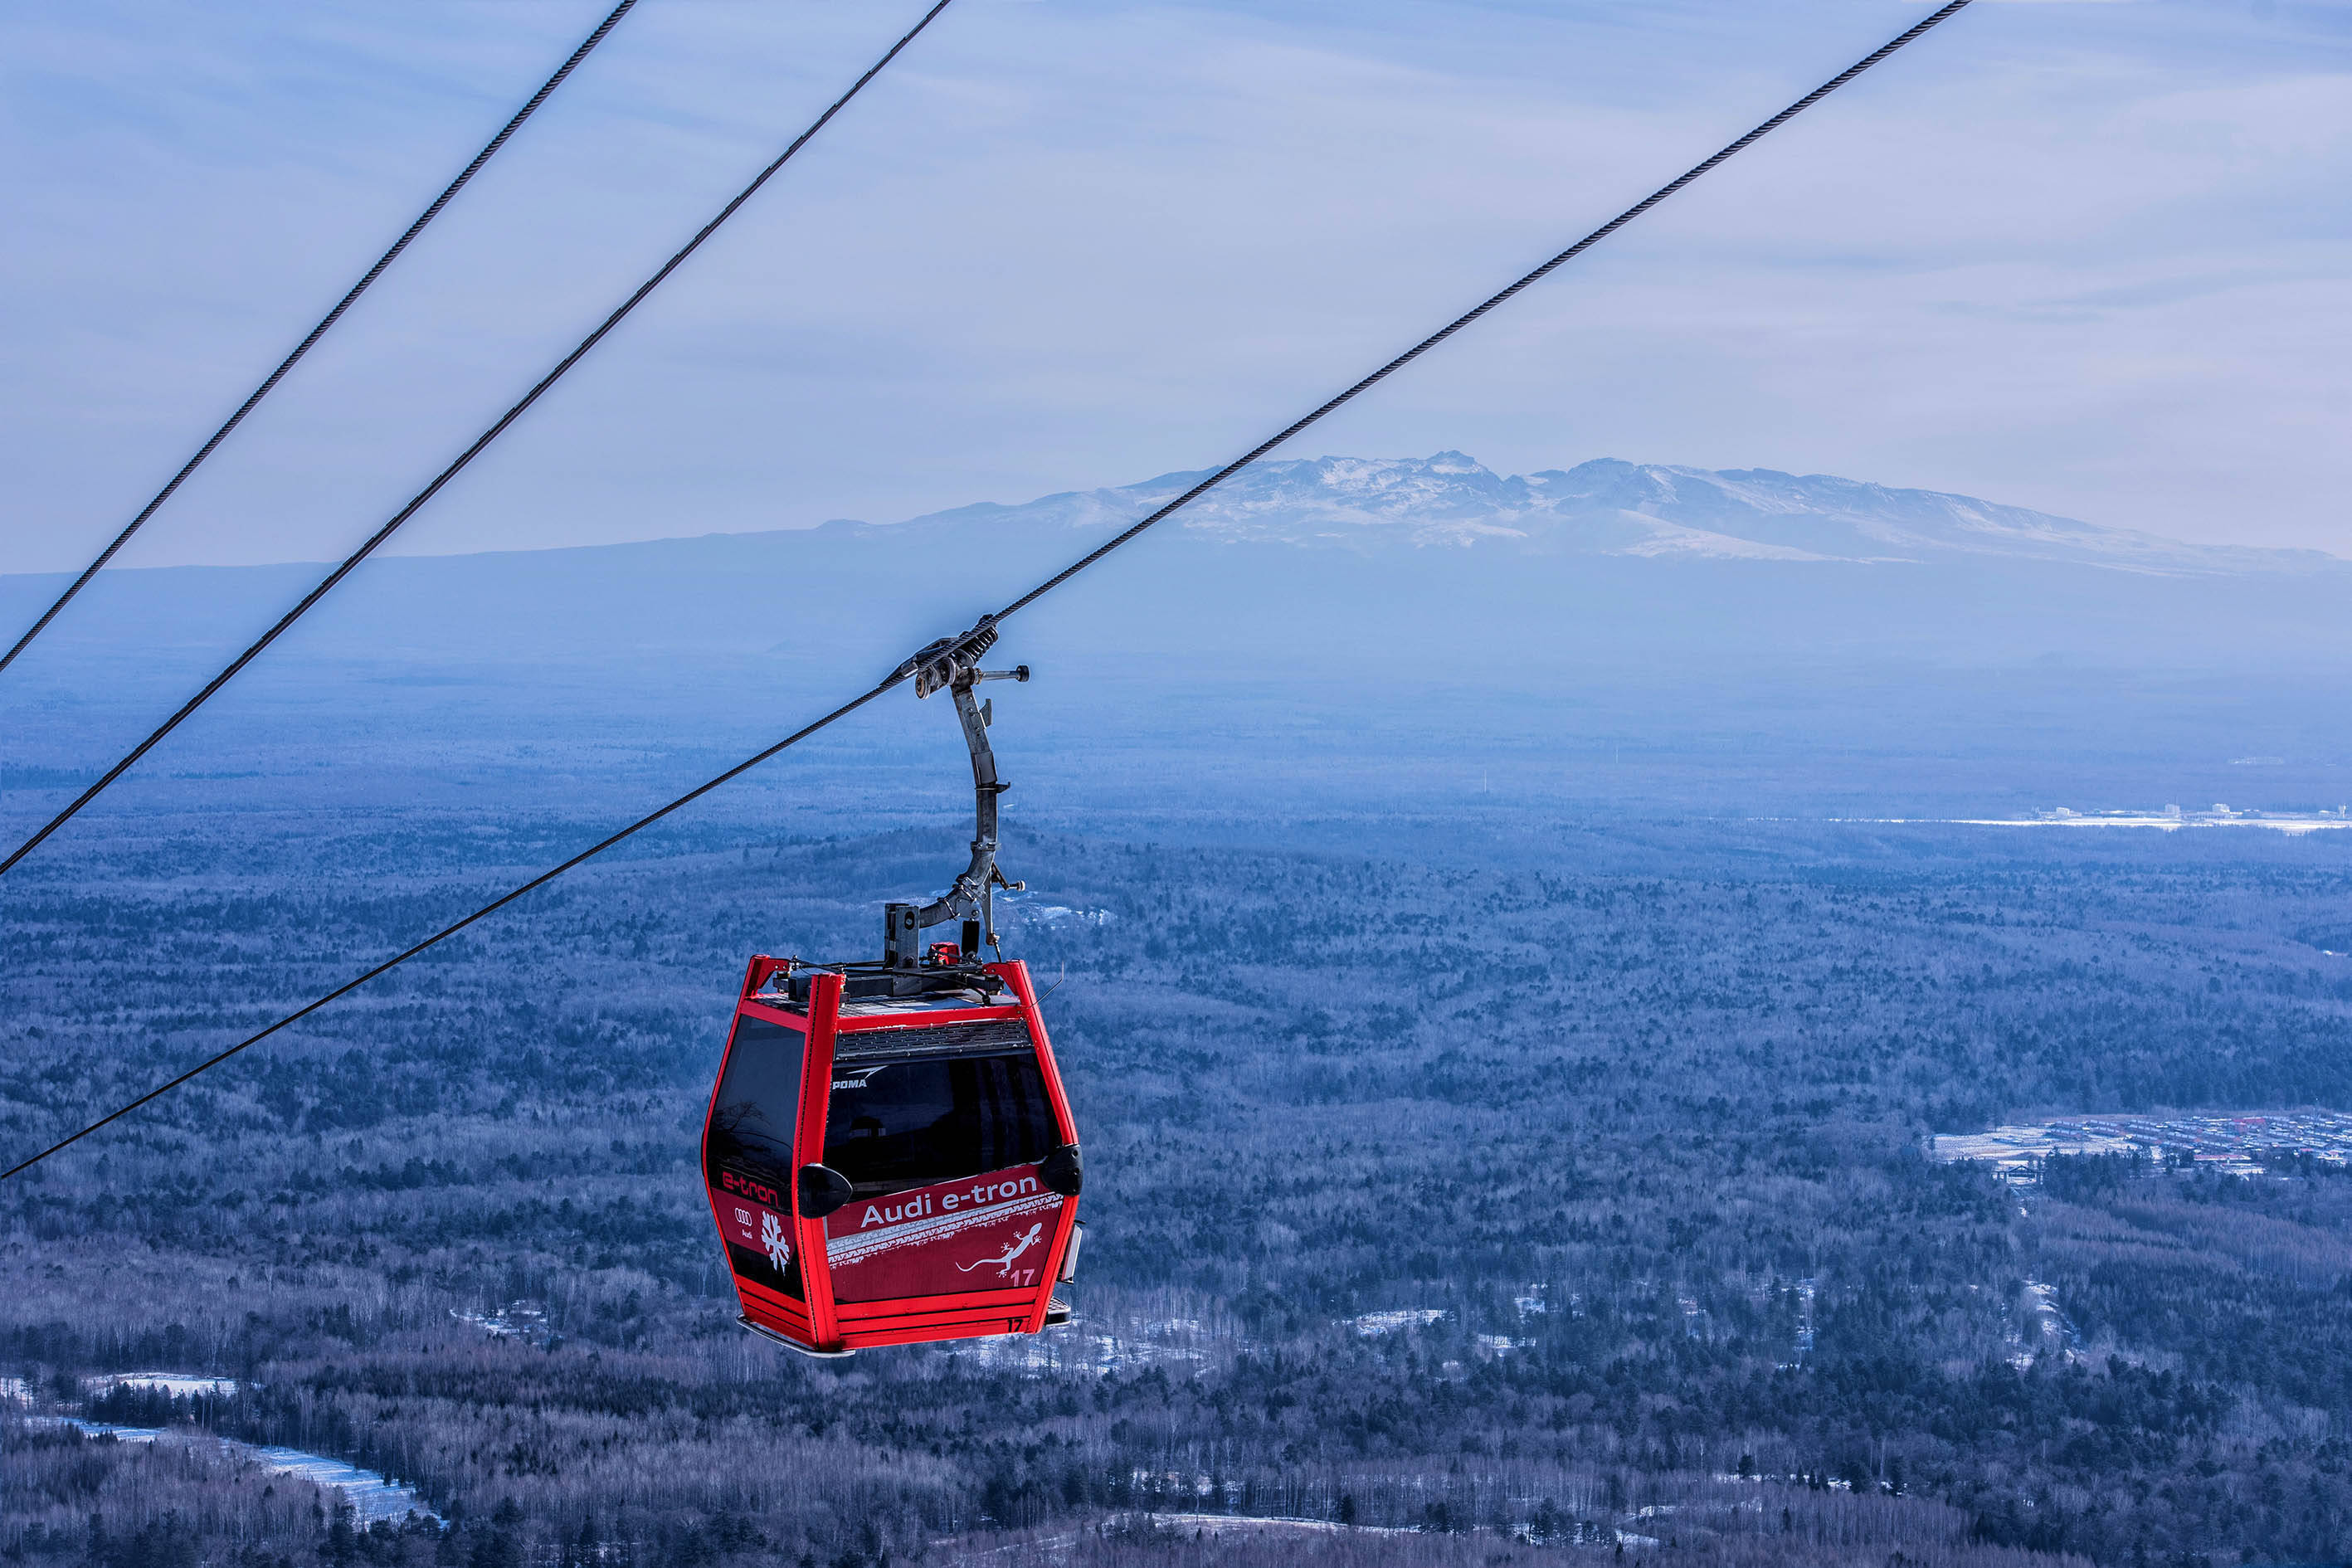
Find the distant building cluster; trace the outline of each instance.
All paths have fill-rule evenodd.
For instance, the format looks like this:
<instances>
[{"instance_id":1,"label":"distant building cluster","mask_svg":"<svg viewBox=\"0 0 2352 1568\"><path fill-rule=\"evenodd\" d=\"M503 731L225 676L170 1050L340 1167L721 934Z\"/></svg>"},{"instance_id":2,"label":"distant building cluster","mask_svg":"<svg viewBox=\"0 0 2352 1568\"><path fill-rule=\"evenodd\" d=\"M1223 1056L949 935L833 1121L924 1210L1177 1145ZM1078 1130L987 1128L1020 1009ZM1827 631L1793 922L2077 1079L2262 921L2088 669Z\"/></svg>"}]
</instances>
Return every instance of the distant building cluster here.
<instances>
[{"instance_id":1,"label":"distant building cluster","mask_svg":"<svg viewBox=\"0 0 2352 1568\"><path fill-rule=\"evenodd\" d=\"M2325 1110L2296 1110L2229 1116L2140 1117L2126 1116L2054 1120L2037 1124L2000 1127L1983 1133L1936 1136L1935 1157L1948 1163L1967 1161L1989 1164L2013 1184L2030 1184L2038 1180L2040 1162L2053 1154L2135 1154L2158 1168L2192 1169L2250 1176L2263 1173L2281 1155L2305 1156L2322 1165L2352 1166L2352 1115Z\"/></svg>"}]
</instances>

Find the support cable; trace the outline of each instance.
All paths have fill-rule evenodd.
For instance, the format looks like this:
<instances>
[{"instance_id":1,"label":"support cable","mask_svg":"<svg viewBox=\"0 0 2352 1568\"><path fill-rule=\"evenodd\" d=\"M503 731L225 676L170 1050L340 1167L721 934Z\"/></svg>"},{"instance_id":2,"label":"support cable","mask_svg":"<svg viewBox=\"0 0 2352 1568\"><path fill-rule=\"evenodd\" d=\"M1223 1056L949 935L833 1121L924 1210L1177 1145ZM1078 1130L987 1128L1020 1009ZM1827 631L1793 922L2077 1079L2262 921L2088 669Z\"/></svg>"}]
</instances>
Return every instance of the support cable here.
<instances>
[{"instance_id":1,"label":"support cable","mask_svg":"<svg viewBox=\"0 0 2352 1568\"><path fill-rule=\"evenodd\" d=\"M4 1182L424 952L532 891L560 877L868 703L900 683L896 674L858 697L569 858L525 882L399 953L118 1109L63 1140L0 1173Z\"/></svg>"},{"instance_id":2,"label":"support cable","mask_svg":"<svg viewBox=\"0 0 2352 1568\"><path fill-rule=\"evenodd\" d=\"M436 217L636 4L636 0L623 0L396 240L40 616L0 658L0 671L5 671L105 566Z\"/></svg>"},{"instance_id":3,"label":"support cable","mask_svg":"<svg viewBox=\"0 0 2352 1568\"><path fill-rule=\"evenodd\" d=\"M982 634L1084 570L1245 466L1484 315L1578 254L1958 12L1972 0L1952 0L1923 21L1440 330L1258 447L979 623L971 632L934 644L862 694L344 984L1 1173L4 1182L419 954L833 724L917 675L925 657Z\"/></svg>"},{"instance_id":4,"label":"support cable","mask_svg":"<svg viewBox=\"0 0 2352 1568\"><path fill-rule=\"evenodd\" d=\"M90 786L0 861L3 875L76 816L230 681L352 573L515 422L714 234L936 18L952 0L936 0L924 16L686 244L441 472L258 638Z\"/></svg>"}]
</instances>

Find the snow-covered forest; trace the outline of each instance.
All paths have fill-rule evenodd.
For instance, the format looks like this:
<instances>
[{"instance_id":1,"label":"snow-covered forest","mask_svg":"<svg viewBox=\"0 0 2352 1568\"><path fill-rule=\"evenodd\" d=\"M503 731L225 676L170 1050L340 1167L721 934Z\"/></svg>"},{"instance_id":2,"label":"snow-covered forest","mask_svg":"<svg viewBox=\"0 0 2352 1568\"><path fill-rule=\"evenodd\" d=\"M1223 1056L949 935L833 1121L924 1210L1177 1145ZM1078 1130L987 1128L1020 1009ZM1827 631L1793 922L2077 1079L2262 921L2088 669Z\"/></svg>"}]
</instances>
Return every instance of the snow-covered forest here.
<instances>
[{"instance_id":1,"label":"snow-covered forest","mask_svg":"<svg viewBox=\"0 0 2352 1568\"><path fill-rule=\"evenodd\" d=\"M2024 1551L2123 1564L2324 1557L2352 1521L2352 1179L2299 1168L2257 1182L2082 1166L2022 1194L1926 1156L1930 1133L2084 1109L2352 1104L2352 973L2331 952L2348 872L2338 835L2101 837L1818 823L1520 821L1510 835L1344 815L1131 837L1016 828L1009 941L1041 977L1087 1145L1089 1240L1072 1326L1031 1343L866 1353L841 1366L804 1363L740 1332L692 1166L702 1106L744 954L862 955L880 898L938 879L959 830L788 832L720 814L585 871L7 1187L0 1244L0 1369L43 1411L184 1431L187 1442L142 1446L12 1428L0 1554L38 1563L509 1563L959 1561L982 1549L1082 1562L1445 1562L1626 1548L1698 1562L1988 1563ZM455 777L436 795L317 806L265 780L238 812L127 814L9 890L10 1029L0 1131L23 1149L343 978L581 837L602 797L520 814L464 801ZM346 1458L412 1486L452 1526L360 1529L202 1445L203 1433ZM236 1390L181 1400L85 1381L138 1368L215 1375Z\"/></svg>"}]
</instances>

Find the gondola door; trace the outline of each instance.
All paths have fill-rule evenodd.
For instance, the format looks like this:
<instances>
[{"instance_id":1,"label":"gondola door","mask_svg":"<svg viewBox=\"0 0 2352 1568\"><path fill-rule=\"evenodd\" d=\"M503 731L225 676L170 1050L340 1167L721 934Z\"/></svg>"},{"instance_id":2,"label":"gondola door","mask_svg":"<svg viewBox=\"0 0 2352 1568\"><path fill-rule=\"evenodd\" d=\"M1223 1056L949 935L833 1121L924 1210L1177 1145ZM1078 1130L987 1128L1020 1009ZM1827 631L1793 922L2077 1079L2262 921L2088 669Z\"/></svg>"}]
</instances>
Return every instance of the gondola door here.
<instances>
[{"instance_id":1,"label":"gondola door","mask_svg":"<svg viewBox=\"0 0 2352 1568\"><path fill-rule=\"evenodd\" d=\"M1047 1323L1075 1230L1078 1169L1075 1131L1025 972L1016 963L992 966L1013 991L1013 1003L921 1015L887 1012L843 1020L834 1034L822 1163L846 1184L845 1201L826 1217L821 1295L845 1343L852 1345L1037 1331Z\"/></svg>"}]
</instances>

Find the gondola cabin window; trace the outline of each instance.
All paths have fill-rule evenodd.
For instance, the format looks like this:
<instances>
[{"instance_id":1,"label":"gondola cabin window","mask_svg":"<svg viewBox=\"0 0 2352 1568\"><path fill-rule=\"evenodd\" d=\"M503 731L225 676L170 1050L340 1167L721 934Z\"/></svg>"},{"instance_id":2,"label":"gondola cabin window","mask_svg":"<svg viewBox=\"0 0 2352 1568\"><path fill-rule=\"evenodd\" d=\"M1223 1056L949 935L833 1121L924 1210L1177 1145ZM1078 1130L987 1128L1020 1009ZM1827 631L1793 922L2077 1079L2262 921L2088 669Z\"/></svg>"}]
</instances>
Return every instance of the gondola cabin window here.
<instances>
[{"instance_id":1,"label":"gondola cabin window","mask_svg":"<svg viewBox=\"0 0 2352 1568\"><path fill-rule=\"evenodd\" d=\"M739 1017L712 1107L705 1145L706 1175L735 1273L798 1299L803 1296L799 1261L790 1246L794 1128L799 1110L803 1043L802 1032L746 1016Z\"/></svg>"},{"instance_id":2,"label":"gondola cabin window","mask_svg":"<svg viewBox=\"0 0 2352 1568\"><path fill-rule=\"evenodd\" d=\"M826 1121L824 1163L847 1178L861 1199L1042 1161L1060 1142L1052 1106L1034 1051L1014 1054L835 1066Z\"/></svg>"}]
</instances>

